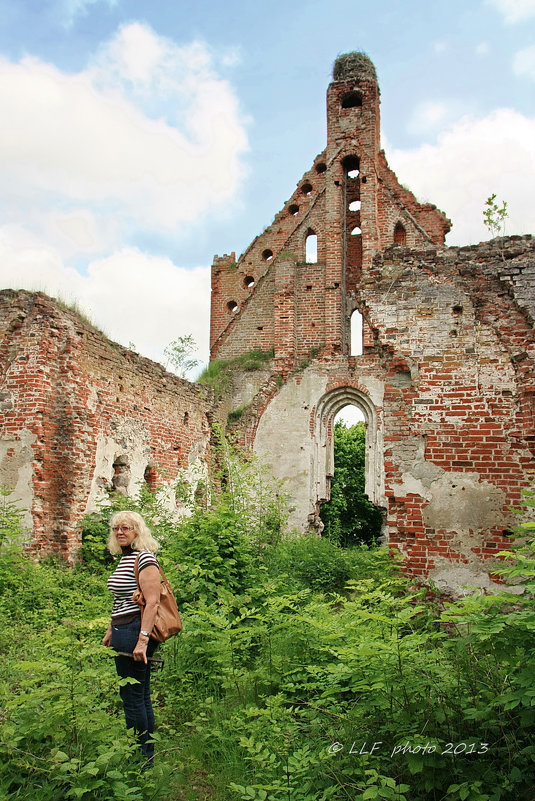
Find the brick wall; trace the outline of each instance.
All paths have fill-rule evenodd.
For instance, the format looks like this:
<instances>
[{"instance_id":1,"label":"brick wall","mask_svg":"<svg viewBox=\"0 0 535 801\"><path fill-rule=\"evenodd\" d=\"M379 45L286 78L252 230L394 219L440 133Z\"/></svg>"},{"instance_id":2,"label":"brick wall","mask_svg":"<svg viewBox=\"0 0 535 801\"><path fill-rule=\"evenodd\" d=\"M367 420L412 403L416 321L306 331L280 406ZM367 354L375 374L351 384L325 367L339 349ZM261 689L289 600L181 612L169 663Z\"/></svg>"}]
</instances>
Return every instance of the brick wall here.
<instances>
[{"instance_id":1,"label":"brick wall","mask_svg":"<svg viewBox=\"0 0 535 801\"><path fill-rule=\"evenodd\" d=\"M535 435L534 422L535 330L527 302L535 268L535 241L530 236L510 238L467 248L427 248L418 252L395 246L376 256L371 268L362 278L359 291L370 335L360 356L317 357L286 375L282 386L273 391L273 375L265 387L271 394L258 395L254 434L251 419L246 420L248 439L291 495L293 508L292 523L299 531L317 527L320 504L329 498L329 476L332 472L332 423L337 412L346 404L358 405L367 420L367 494L385 513L385 532L391 545L406 554L411 573L431 577L442 587L455 587L463 583L490 586L495 554L509 543L509 528L516 520L510 509L522 506L522 490L531 486L535 478Z\"/></svg>"},{"instance_id":2,"label":"brick wall","mask_svg":"<svg viewBox=\"0 0 535 801\"><path fill-rule=\"evenodd\" d=\"M8 291L0 292L0 483L12 486L23 507L29 511L28 522L33 527L33 545L38 551L58 550L73 558L79 544L79 519L114 487L127 494L134 494L139 483L145 480L154 488L167 486L195 463L200 471L206 465L212 392L171 375L159 365L107 340L105 336L45 295Z\"/></svg>"},{"instance_id":3,"label":"brick wall","mask_svg":"<svg viewBox=\"0 0 535 801\"><path fill-rule=\"evenodd\" d=\"M170 488L179 476L194 484L209 460L209 422L238 407L242 412L235 424L238 441L255 450L289 493L293 527L299 530L318 529L319 507L329 496L329 478L333 470L332 431L335 414L348 403L359 406L367 421L366 493L384 511L385 531L391 545L404 553L413 574L430 576L443 588L469 584L492 585L493 556L507 543L511 512L535 477L535 241L530 237L511 237L464 248L442 247L450 221L431 204L421 204L396 180L379 148L379 92L373 64L360 56L335 64L335 79L327 91L328 142L273 222L237 260L234 254L215 258L212 270L211 358L231 359L254 349L273 350L275 357L254 375L235 374L230 394L216 406L209 391L167 374L163 368L116 345L42 294L0 292L0 409L3 427L0 442L0 482L11 484L29 513L37 547L74 553L78 543L77 523L84 512L112 487L131 493L139 480ZM350 316L356 309L363 317L363 354L350 353ZM306 245L309 236L317 236L317 257L307 256Z\"/></svg>"}]
</instances>

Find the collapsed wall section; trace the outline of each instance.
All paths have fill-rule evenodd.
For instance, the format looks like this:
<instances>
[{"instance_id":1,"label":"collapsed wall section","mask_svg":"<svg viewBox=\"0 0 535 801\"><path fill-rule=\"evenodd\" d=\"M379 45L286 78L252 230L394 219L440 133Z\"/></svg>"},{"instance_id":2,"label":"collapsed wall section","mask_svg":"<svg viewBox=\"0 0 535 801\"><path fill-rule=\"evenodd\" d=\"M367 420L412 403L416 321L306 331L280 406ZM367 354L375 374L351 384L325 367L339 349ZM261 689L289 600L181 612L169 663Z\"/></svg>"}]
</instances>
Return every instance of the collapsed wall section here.
<instances>
[{"instance_id":1,"label":"collapsed wall section","mask_svg":"<svg viewBox=\"0 0 535 801\"><path fill-rule=\"evenodd\" d=\"M86 511L94 509L98 501L106 500L109 489L133 496L144 481L153 489L167 490L168 503L177 506L171 486L183 474L194 484L207 468L212 392L167 373L161 366L113 343L78 316L41 293L0 291L0 484L14 487L14 496L26 511L27 523L32 532L32 547L38 551L58 551L73 559L80 544L79 521Z\"/></svg>"}]
</instances>

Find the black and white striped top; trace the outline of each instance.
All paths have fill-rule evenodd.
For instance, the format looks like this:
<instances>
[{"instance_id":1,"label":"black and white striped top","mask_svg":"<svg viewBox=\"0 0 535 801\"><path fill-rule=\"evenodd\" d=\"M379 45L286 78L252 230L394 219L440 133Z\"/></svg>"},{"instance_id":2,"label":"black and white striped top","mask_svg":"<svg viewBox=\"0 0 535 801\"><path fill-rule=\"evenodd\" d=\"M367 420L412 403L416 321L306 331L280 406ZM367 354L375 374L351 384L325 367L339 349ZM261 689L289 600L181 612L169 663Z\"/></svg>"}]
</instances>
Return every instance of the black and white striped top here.
<instances>
[{"instance_id":1,"label":"black and white striped top","mask_svg":"<svg viewBox=\"0 0 535 801\"><path fill-rule=\"evenodd\" d=\"M112 622L117 622L119 618L130 618L140 614L140 607L132 599L132 595L138 588L136 581L134 568L136 559L139 554L139 573L149 565L159 566L154 554L148 551L137 551L126 548L115 570L108 580L107 585L113 596Z\"/></svg>"}]
</instances>

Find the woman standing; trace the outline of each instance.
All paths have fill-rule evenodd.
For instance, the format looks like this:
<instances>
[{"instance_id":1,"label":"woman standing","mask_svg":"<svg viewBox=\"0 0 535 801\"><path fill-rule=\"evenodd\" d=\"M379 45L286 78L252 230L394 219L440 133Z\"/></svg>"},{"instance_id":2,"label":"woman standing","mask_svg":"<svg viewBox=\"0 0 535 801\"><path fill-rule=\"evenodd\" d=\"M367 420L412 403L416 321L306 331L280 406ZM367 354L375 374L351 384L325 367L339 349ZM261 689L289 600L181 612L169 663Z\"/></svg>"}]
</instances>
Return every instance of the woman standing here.
<instances>
[{"instance_id":1,"label":"woman standing","mask_svg":"<svg viewBox=\"0 0 535 801\"><path fill-rule=\"evenodd\" d=\"M108 587L114 596L111 623L102 641L102 645L113 647L119 654L115 657L117 673L122 678L132 677L137 682L126 684L120 688L127 728L133 728L136 733L143 757L148 761L153 759L154 747L151 737L154 730L154 716L150 694L150 666L148 662L158 643L150 637L160 597L160 574L155 554L159 546L139 513L128 511L114 513L110 520L108 547L112 554L122 554L116 569L108 580ZM139 572L139 586L143 593L146 603L142 612L131 596L138 588L135 573L136 560Z\"/></svg>"}]
</instances>

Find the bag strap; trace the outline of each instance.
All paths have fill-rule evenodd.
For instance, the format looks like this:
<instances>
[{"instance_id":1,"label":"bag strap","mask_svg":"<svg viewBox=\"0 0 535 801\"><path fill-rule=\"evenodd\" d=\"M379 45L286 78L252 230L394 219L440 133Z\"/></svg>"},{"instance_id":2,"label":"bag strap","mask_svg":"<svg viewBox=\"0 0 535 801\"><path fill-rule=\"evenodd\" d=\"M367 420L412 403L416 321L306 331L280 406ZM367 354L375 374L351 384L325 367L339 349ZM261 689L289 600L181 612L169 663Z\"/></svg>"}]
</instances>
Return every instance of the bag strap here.
<instances>
[{"instance_id":1,"label":"bag strap","mask_svg":"<svg viewBox=\"0 0 535 801\"><path fill-rule=\"evenodd\" d=\"M140 590L139 577L139 560L141 553L140 551L136 557L134 565L134 572L137 585ZM162 580L166 582L167 580L163 569L157 560L157 564Z\"/></svg>"}]
</instances>

